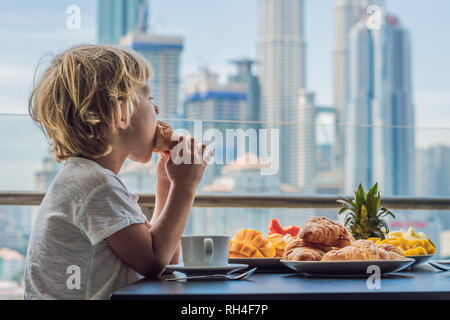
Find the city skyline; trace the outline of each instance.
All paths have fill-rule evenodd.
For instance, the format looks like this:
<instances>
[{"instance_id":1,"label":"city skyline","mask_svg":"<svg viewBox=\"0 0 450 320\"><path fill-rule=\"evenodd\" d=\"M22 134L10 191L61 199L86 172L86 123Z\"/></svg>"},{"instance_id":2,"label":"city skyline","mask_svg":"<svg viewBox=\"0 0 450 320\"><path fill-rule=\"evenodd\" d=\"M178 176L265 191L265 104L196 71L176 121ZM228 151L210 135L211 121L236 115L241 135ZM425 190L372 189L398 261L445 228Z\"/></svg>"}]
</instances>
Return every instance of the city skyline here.
<instances>
[{"instance_id":1,"label":"city skyline","mask_svg":"<svg viewBox=\"0 0 450 320\"><path fill-rule=\"evenodd\" d=\"M320 98L322 96L322 92L319 92L313 89L311 90L307 89L313 93L314 95L314 103L317 104L317 102ZM303 71L303 75L300 78L304 79L301 81L303 86L305 85L306 81L305 79L309 77L307 76L311 73L309 72L307 73ZM296 174L291 177L288 178L292 178L291 180L295 182L292 184L296 184L298 180L298 178ZM309 54L304 52L303 52L302 56L304 57L301 59L308 61ZM305 148L297 148L297 151L304 150L311 150L311 148L306 148L308 146L304 146ZM303 167L303 170L309 170L310 168L310 166L306 166L302 165L298 167ZM298 115L294 116L296 117L288 117L288 119L292 121L292 120L296 121ZM314 157L312 158L308 158L301 161L310 161L307 163L314 163L310 160L313 159L314 159ZM418 134L419 138L418 140L420 140L421 137L425 135L422 134ZM308 178L308 182L306 184L310 184L311 178ZM340 3L338 2L343 2L343 0L339 0L341 1L336 1L335 4ZM307 123L311 122L311 118L307 118L309 119ZM300 50L307 51L309 50L304 50L304 46L303 44L303 48ZM152 23L152 19L149 20L151 26ZM306 12L306 16L309 16L309 14L310 13ZM309 2L307 1L303 2L307 4ZM304 173L303 172L302 176L305 177ZM435 143L437 144L440 142L438 141ZM301 30L301 33L303 33L303 30ZM294 102L294 104L297 104L297 102ZM272 117L271 119L273 120L274 118ZM305 184L306 183L304 181L303 184ZM302 39L303 39L303 35L302 34ZM212 67L215 69L215 66ZM347 0L345 1L349 1L351 0ZM311 42L315 42L317 41L313 41ZM183 54L181 55L184 55L184 51ZM355 2L355 0L352 1ZM156 3L158 3L157 0ZM300 40L303 41L305 41L304 40Z\"/></svg>"},{"instance_id":2,"label":"city skyline","mask_svg":"<svg viewBox=\"0 0 450 320\"><path fill-rule=\"evenodd\" d=\"M335 66L335 82L344 79L348 90L335 85L338 101L336 105L338 123L344 121L352 124L387 125L414 125L413 121L398 121L389 117L394 107L401 118L409 117L412 110L411 93L409 39L400 42L400 48L405 47L404 53L391 52L381 46L367 57L360 57L359 46L368 46L360 52L370 52L371 44L353 44L352 35L356 27L377 39L379 34L368 29L363 19L365 7L375 1L337 0L335 4ZM256 120L282 122L291 121L309 124L315 122L316 116L315 92L307 92L306 43L304 34L305 0L288 0L276 2L259 0L258 60L260 67L259 79L261 96L260 117L246 119L243 114L248 112L249 104L241 107L236 120ZM351 143L346 156L346 173L350 172L348 163L357 172L346 180L346 192L353 190L358 179L365 184L372 184L374 179L385 183L389 194L411 194L415 189L406 191L405 186L413 183L402 181L403 177L413 177L414 166L404 172L398 165L403 159L398 159L403 152L396 147L405 145L407 157L414 156L414 136L409 128L407 134L396 132L391 139L389 129L384 129L380 139L372 141L372 129L362 129L364 134L354 134L355 127L350 125L348 139ZM175 113L166 108L166 96L177 97L178 87L159 93L160 83L164 82L163 87L179 82L178 61L183 38L179 38L137 32L141 27L134 22L133 30L125 30L116 37L123 39L119 42L142 53L155 69L155 94L160 96L163 106L163 117L171 116ZM290 143L280 143L282 157L279 175L280 182L300 187L302 192L313 193L313 181L315 176L316 144L315 130L310 125L293 126L280 126L282 142L291 136ZM120 1L108 3L99 0L100 17L98 39L109 38L109 31L101 27L112 18L107 15L102 17L103 11L110 12L110 16L122 18L116 23L120 26L129 24L130 11ZM185 116L202 119L212 110L209 118L222 120L227 105L223 103L224 97L217 97L214 91L213 103L217 99L217 106L205 106L202 98L199 105L192 105L189 112L190 97L183 104ZM348 75L361 72L354 70L354 65L363 70L368 70L364 78L382 79L377 70L388 70L387 78L380 83L371 84L374 80L362 85L362 92L352 93L363 79L353 79ZM355 158L355 148L360 148L364 140L352 140L360 137L367 140L367 151ZM390 100L383 101L382 96L400 95L399 99L406 102L391 106ZM382 170L377 167L385 162L374 155L383 154L383 148L390 165ZM142 2L129 2L135 6L133 17L144 8ZM386 63L392 60L404 61L405 67L394 67ZM383 33L394 28L394 23L382 23ZM406 80L398 84L394 83L395 75L401 73ZM342 114L362 114L363 118L350 118ZM165 51L178 49L170 60ZM168 73L165 61L169 61L174 71ZM372 105L381 101L373 107L378 116L372 121ZM351 93L348 98L341 99L342 91ZM386 42L393 47L394 38L387 38ZM396 136L408 137L408 142L401 140ZM354 101L369 101L367 106ZM199 93L186 91L188 97ZM170 107L174 108L177 103L173 99ZM340 66L347 61L352 61L348 66ZM384 89L384 82L393 84ZM349 100L339 107L340 100ZM363 97L366 90L369 94L368 98ZM398 172L398 177L388 179ZM384 37L374 41L380 43ZM209 79L202 86L209 85ZM192 113L196 108L201 112ZM378 66L374 61L382 61ZM392 153L388 148L396 148ZM383 61L385 54L389 59ZM380 149L376 153L372 148ZM147 25L141 21L137 24ZM342 168L338 163L337 170Z\"/></svg>"},{"instance_id":3,"label":"city skyline","mask_svg":"<svg viewBox=\"0 0 450 320\"><path fill-rule=\"evenodd\" d=\"M75 43L96 41L96 6L94 1L79 0L74 2L81 7L82 17L82 30L65 30L65 23L67 18L66 7L74 1L47 2L39 5L30 3L30 8L33 13L33 17L12 2L7 2L0 14L0 38L5 41L8 49L0 54L1 68L0 83L5 85L0 90L0 112L26 113L26 94L31 86L32 79L36 65L43 54L50 52L58 52ZM186 46L181 65L182 79L205 64L221 74L223 80L231 69L227 62L229 58L256 57L257 23L257 1L229 1L227 6L200 0L189 6L171 1L152 0L150 4L150 30L165 34L180 34L185 36ZM445 8L450 8L450 2L436 0L432 1L443 10L436 12L432 10L432 6L417 1L387 0L386 5L388 11L401 16L401 23L411 31L413 54L413 86L415 90L416 117L418 127L447 127L450 117L450 85L445 80L446 74L450 73L450 63L446 62L450 46L447 42L438 40L445 37L444 31L450 27L450 23L444 16ZM306 40L308 44L308 53L307 68L309 72L307 82L309 88L317 93L317 103L331 106L333 98L333 66L332 62L333 42L333 13L334 1L306 1ZM211 14L194 23L190 22L189 13L193 14L200 8L211 10ZM246 11L245 21L239 21L232 15L228 22L219 12L234 12L238 10L240 20ZM35 49L32 53L21 50L23 41L30 41ZM215 21L216 28L200 29L200 25ZM17 16L18 12L20 18L11 20L11 16ZM203 41L209 34L211 41ZM435 50L426 50L434 45ZM11 56L11 50L16 50L15 54ZM35 26L39 19L39 28ZM245 27L239 30L237 26ZM48 16L58 17L53 19ZM178 10L172 10L175 6Z\"/></svg>"}]
</instances>

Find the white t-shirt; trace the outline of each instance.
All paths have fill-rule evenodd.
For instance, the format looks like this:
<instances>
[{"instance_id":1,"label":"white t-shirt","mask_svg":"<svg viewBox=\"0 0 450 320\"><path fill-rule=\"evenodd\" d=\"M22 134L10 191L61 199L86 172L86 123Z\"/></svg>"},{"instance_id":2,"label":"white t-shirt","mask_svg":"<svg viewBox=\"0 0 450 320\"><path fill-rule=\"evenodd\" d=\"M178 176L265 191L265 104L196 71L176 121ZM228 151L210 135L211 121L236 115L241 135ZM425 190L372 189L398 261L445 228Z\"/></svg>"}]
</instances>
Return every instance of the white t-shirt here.
<instances>
[{"instance_id":1,"label":"white t-shirt","mask_svg":"<svg viewBox=\"0 0 450 320\"><path fill-rule=\"evenodd\" d=\"M121 260L112 250L104 239L129 225L145 222L146 218L137 204L138 196L129 192L123 183L114 172L89 159L73 156L66 161L52 183L44 198L34 221L27 252L25 267L25 299L108 299L112 292L138 280L138 274Z\"/></svg>"}]
</instances>

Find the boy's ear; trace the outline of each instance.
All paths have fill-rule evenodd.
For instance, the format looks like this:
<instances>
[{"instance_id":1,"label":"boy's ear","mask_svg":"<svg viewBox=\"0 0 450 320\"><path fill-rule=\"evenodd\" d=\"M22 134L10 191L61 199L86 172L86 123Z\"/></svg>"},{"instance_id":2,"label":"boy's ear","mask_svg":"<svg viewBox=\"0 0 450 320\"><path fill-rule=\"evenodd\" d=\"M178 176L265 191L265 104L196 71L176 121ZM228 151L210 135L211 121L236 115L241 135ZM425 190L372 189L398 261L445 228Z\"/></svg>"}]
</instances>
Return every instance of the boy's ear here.
<instances>
[{"instance_id":1,"label":"boy's ear","mask_svg":"<svg viewBox=\"0 0 450 320\"><path fill-rule=\"evenodd\" d=\"M118 129L125 130L127 129L125 117L125 112L124 107L125 109L125 103L124 99L120 98L119 97L118 104L118 108L116 108L116 115L115 113L116 120L116 124Z\"/></svg>"}]
</instances>

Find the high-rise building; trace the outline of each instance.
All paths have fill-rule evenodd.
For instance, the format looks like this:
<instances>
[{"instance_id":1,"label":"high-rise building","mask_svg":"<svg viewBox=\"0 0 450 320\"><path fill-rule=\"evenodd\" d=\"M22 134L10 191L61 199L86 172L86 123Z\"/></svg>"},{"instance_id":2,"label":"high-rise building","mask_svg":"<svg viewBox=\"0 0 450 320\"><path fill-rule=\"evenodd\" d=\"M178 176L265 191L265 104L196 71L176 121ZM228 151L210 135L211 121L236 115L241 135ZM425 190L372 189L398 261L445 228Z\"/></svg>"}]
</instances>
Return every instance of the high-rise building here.
<instances>
[{"instance_id":1,"label":"high-rise building","mask_svg":"<svg viewBox=\"0 0 450 320\"><path fill-rule=\"evenodd\" d=\"M281 182L289 183L292 173L290 169L297 160L294 153L288 151L294 147L289 143L285 143L296 134L294 126L276 124L294 119L299 102L299 89L306 87L305 43L304 30L304 0L259 0L259 28L258 51L258 69L261 92L261 98L260 117L261 121L273 123L265 126L270 129L279 129L280 140L272 143L279 143L280 165L280 172L279 177Z\"/></svg>"},{"instance_id":2,"label":"high-rise building","mask_svg":"<svg viewBox=\"0 0 450 320\"><path fill-rule=\"evenodd\" d=\"M230 61L237 66L237 73L229 76L228 79L229 83L239 83L246 87L246 101L247 105L245 118L241 119L247 121L259 121L260 117L259 115L260 111L260 89L258 77L253 74L252 70L252 66L254 61L250 59L238 59ZM248 125L248 128L252 128L256 129L259 127L254 123Z\"/></svg>"},{"instance_id":3,"label":"high-rise building","mask_svg":"<svg viewBox=\"0 0 450 320\"><path fill-rule=\"evenodd\" d=\"M176 36L169 36L141 33L143 32L134 32L126 35L120 40L120 44L133 49L138 52L151 64L154 74L150 80L151 90L151 95L155 97L155 102L160 108L160 118L168 118L176 116L179 102L180 76L180 57L183 47L183 38Z\"/></svg>"},{"instance_id":4,"label":"high-rise building","mask_svg":"<svg viewBox=\"0 0 450 320\"><path fill-rule=\"evenodd\" d=\"M335 125L335 139L333 149L333 164L335 169L342 170L344 167L345 143L345 129L344 125L345 117L345 107L348 100L348 82L349 62L348 53L349 33L353 26L358 22L364 14L368 6L376 2L375 0L336 0L334 10L334 37L333 60L333 67L334 105L336 109Z\"/></svg>"},{"instance_id":5,"label":"high-rise building","mask_svg":"<svg viewBox=\"0 0 450 320\"><path fill-rule=\"evenodd\" d=\"M410 43L408 32L400 24L397 18L386 14L382 9L379 29L367 28L366 19L362 18L352 29L349 35L348 58L349 63L347 83L348 97L345 113L346 130L345 155L345 194L352 194L360 182L366 189L378 182L384 195L414 195L415 158L414 145L414 109L412 101Z\"/></svg>"},{"instance_id":6,"label":"high-rise building","mask_svg":"<svg viewBox=\"0 0 450 320\"><path fill-rule=\"evenodd\" d=\"M212 120L241 120L246 118L247 106L247 87L245 82L241 82L235 81L226 83L222 83L218 81L219 75L206 69L199 72L192 77L190 81L185 84L184 88L184 104L185 116L190 119L200 119L205 121ZM218 126L214 122L213 126Z\"/></svg>"},{"instance_id":7,"label":"high-rise building","mask_svg":"<svg viewBox=\"0 0 450 320\"><path fill-rule=\"evenodd\" d=\"M119 44L120 38L131 32L139 31L143 32L147 32L147 23L149 7L148 0L98 0L98 6L97 10L98 14L98 28L97 32L98 42L101 44Z\"/></svg>"},{"instance_id":8,"label":"high-rise building","mask_svg":"<svg viewBox=\"0 0 450 320\"><path fill-rule=\"evenodd\" d=\"M186 83L184 87L184 114L187 119L201 120L203 134L209 129L217 129L222 135L222 139L214 139L215 151L215 157L218 161L213 163L207 167L203 178L201 184L209 184L213 179L219 175L224 164L229 160L234 160L235 156L235 146L234 141L227 140L227 129L234 130L240 128L245 129L245 125L228 121L238 121L246 119L247 115L249 86L247 82L243 81L235 81L224 83L218 82L218 74L212 72L208 70L203 70L193 76L191 80ZM193 121L187 124L187 128L194 137L196 135ZM204 141L206 144L210 141Z\"/></svg>"},{"instance_id":9,"label":"high-rise building","mask_svg":"<svg viewBox=\"0 0 450 320\"><path fill-rule=\"evenodd\" d=\"M316 139L315 135L316 131L315 121L316 117L315 102L315 94L304 89L298 89L298 100L297 104L293 109L291 121L295 121L295 124L288 124L289 128L292 133L289 137L289 141L288 148L285 149L285 155L290 161L285 162L286 170L289 174L285 179L285 182L292 185L298 186L303 193L313 193L313 181L316 171Z\"/></svg>"}]
</instances>

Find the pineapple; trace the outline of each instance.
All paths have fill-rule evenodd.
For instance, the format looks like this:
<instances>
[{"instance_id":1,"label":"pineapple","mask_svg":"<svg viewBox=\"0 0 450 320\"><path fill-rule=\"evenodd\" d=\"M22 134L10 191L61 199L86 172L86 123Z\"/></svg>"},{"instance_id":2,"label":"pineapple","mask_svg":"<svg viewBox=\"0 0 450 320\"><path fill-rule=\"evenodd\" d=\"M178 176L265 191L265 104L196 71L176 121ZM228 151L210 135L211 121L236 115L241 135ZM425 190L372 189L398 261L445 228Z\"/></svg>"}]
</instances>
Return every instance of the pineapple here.
<instances>
[{"instance_id":1,"label":"pineapple","mask_svg":"<svg viewBox=\"0 0 450 320\"><path fill-rule=\"evenodd\" d=\"M378 184L376 183L366 194L361 184L359 186L356 192L354 201L344 198L340 198L336 201L340 203L344 206L339 210L338 214L346 214L344 225L350 230L355 239L367 239L371 237L376 237L383 240L389 231L388 224L382 219L389 215L395 218L395 216L392 212L385 208L379 208L380 202L380 194L378 191Z\"/></svg>"}]
</instances>

